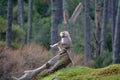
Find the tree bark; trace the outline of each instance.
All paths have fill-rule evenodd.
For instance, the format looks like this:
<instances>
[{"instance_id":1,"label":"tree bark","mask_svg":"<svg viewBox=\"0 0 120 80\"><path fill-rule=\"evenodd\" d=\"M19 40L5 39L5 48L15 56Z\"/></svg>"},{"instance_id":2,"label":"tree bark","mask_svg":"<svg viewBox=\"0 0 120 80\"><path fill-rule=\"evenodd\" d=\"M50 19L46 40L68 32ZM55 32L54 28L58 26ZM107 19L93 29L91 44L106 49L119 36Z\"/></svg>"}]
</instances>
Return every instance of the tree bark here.
<instances>
[{"instance_id":1,"label":"tree bark","mask_svg":"<svg viewBox=\"0 0 120 80\"><path fill-rule=\"evenodd\" d=\"M64 30L69 31L69 16L68 9L68 5L66 0L63 0L63 21L65 28L64 26Z\"/></svg>"},{"instance_id":2,"label":"tree bark","mask_svg":"<svg viewBox=\"0 0 120 80\"><path fill-rule=\"evenodd\" d=\"M89 16L90 12L90 0L85 0L85 21L84 34L85 46L84 45L85 49L85 65L88 65L91 58L91 57L90 54L91 56L90 51L90 44L89 46L90 42L90 14Z\"/></svg>"},{"instance_id":3,"label":"tree bark","mask_svg":"<svg viewBox=\"0 0 120 80\"><path fill-rule=\"evenodd\" d=\"M4 64L3 65L4 71L3 75L4 73L4 80L9 80L10 78L9 69L10 71L8 64L9 64L8 60L9 62L9 48L11 47L11 43L12 31L12 25L13 11L13 0L8 0L8 6L7 17L8 19L6 33L6 51L5 49L6 52L4 54Z\"/></svg>"},{"instance_id":4,"label":"tree bark","mask_svg":"<svg viewBox=\"0 0 120 80\"><path fill-rule=\"evenodd\" d=\"M23 0L18 0L18 24L23 31L24 29L24 24L23 11L24 7L23 9ZM20 35L20 41L24 43L25 42L24 35Z\"/></svg>"},{"instance_id":5,"label":"tree bark","mask_svg":"<svg viewBox=\"0 0 120 80\"><path fill-rule=\"evenodd\" d=\"M108 8L108 0L104 0L103 15L103 21L101 29L102 27L101 31L102 29L101 34L101 39L102 43L101 44L101 48L100 53L104 53L103 52L105 48L105 42L106 38L105 40L106 36L106 32L107 20L108 20L107 17L108 19L107 14L108 10L107 12Z\"/></svg>"},{"instance_id":6,"label":"tree bark","mask_svg":"<svg viewBox=\"0 0 120 80\"><path fill-rule=\"evenodd\" d=\"M31 37L32 33L32 12L33 0L29 0L28 15L28 27L27 38L27 42L25 43L29 44L30 42Z\"/></svg>"},{"instance_id":7,"label":"tree bark","mask_svg":"<svg viewBox=\"0 0 120 80\"><path fill-rule=\"evenodd\" d=\"M12 0L8 0L8 6L7 17L8 19L6 33L6 48L10 48L11 44L11 40L12 32L12 24L13 10L13 4Z\"/></svg>"},{"instance_id":8,"label":"tree bark","mask_svg":"<svg viewBox=\"0 0 120 80\"><path fill-rule=\"evenodd\" d=\"M47 62L40 67L38 68L37 69L24 71L26 73L19 78L12 77L14 78L12 79L19 80L29 80L34 77L36 77L39 73L39 77L47 76L48 75L56 71L65 67L70 63L71 63L71 61L67 52L66 50L66 52L62 52L58 54Z\"/></svg>"},{"instance_id":9,"label":"tree bark","mask_svg":"<svg viewBox=\"0 0 120 80\"><path fill-rule=\"evenodd\" d=\"M59 11L58 9L59 13L58 11L59 15L59 23L62 23L63 19L63 0L60 0L58 1L59 5L58 4Z\"/></svg>"},{"instance_id":10,"label":"tree bark","mask_svg":"<svg viewBox=\"0 0 120 80\"><path fill-rule=\"evenodd\" d=\"M116 63L120 63L120 2L119 0L118 7L118 8L116 20L116 24L115 27L116 25L115 30L114 43L114 44L113 47L114 45L113 50L113 63L115 64Z\"/></svg>"},{"instance_id":11,"label":"tree bark","mask_svg":"<svg viewBox=\"0 0 120 80\"><path fill-rule=\"evenodd\" d=\"M100 22L100 18L101 16L100 17L101 13L101 6L100 2L97 1L99 0L95 0L95 57L100 55L100 40L101 36L100 38L101 32Z\"/></svg>"},{"instance_id":12,"label":"tree bark","mask_svg":"<svg viewBox=\"0 0 120 80\"><path fill-rule=\"evenodd\" d=\"M61 0L51 0L52 6L52 21L51 34L51 45L52 45L58 42L58 37L59 39L58 34L58 26L60 22L61 24L63 17L63 3L62 5L63 1ZM57 49L53 48L55 49L51 49L51 52L54 57L57 53Z\"/></svg>"},{"instance_id":13,"label":"tree bark","mask_svg":"<svg viewBox=\"0 0 120 80\"><path fill-rule=\"evenodd\" d=\"M113 47L114 41L115 29L116 16L116 5L115 7L116 0L114 1L115 0L111 0L112 5L110 6L112 6L111 11L112 9L112 52L113 50L113 49L114 45Z\"/></svg>"},{"instance_id":14,"label":"tree bark","mask_svg":"<svg viewBox=\"0 0 120 80\"><path fill-rule=\"evenodd\" d=\"M112 9L111 11L112 7L112 5L111 7L112 3L111 0L108 0L108 4L107 8L108 6L107 12L108 10L107 17L108 21L107 19L108 23L112 17Z\"/></svg>"}]
</instances>

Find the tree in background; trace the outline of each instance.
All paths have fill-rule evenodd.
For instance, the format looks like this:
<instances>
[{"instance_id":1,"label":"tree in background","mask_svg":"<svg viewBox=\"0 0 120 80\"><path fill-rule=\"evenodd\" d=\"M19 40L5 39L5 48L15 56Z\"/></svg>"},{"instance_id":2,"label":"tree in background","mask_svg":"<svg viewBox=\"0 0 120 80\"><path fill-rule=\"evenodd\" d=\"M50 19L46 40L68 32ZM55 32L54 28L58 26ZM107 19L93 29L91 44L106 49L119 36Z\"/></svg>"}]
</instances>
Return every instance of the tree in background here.
<instances>
[{"instance_id":1,"label":"tree in background","mask_svg":"<svg viewBox=\"0 0 120 80\"><path fill-rule=\"evenodd\" d=\"M65 28L64 26L65 30L69 31L69 20L68 22L69 18L68 9L68 5L66 0L63 0L63 14L64 22Z\"/></svg>"},{"instance_id":2,"label":"tree in background","mask_svg":"<svg viewBox=\"0 0 120 80\"><path fill-rule=\"evenodd\" d=\"M58 34L58 26L60 22L61 24L63 17L63 1L61 0L51 0L52 8L51 6L52 10L52 14L51 17L52 15L52 20L51 33L51 45L56 44L54 43L58 42L58 37L59 39ZM55 56L56 54L57 49L51 49L52 55Z\"/></svg>"},{"instance_id":3,"label":"tree in background","mask_svg":"<svg viewBox=\"0 0 120 80\"><path fill-rule=\"evenodd\" d=\"M100 2L97 1L99 0L95 0L95 32L94 36L95 40L95 56L96 56L100 55L100 40L101 36L100 38L101 32L100 22L101 12L101 6Z\"/></svg>"},{"instance_id":4,"label":"tree in background","mask_svg":"<svg viewBox=\"0 0 120 80\"><path fill-rule=\"evenodd\" d=\"M102 40L101 45L101 46L100 50L101 48L100 53L104 53L103 52L105 48L105 42L106 38L105 40L106 36L106 30L107 22L108 18L107 20L108 16L107 18L108 14L107 16L108 10L108 0L104 0L103 13L103 20L101 30L101 42Z\"/></svg>"},{"instance_id":5,"label":"tree in background","mask_svg":"<svg viewBox=\"0 0 120 80\"><path fill-rule=\"evenodd\" d=\"M112 16L112 9L111 11L112 7L112 5L111 7L112 3L111 0L108 0L108 2L107 6L108 4L107 9L107 18L108 20L107 21L109 22Z\"/></svg>"},{"instance_id":6,"label":"tree in background","mask_svg":"<svg viewBox=\"0 0 120 80\"><path fill-rule=\"evenodd\" d=\"M115 29L116 16L116 5L115 7L116 0L114 1L115 0L111 0L112 6L111 4L112 8L111 6L112 11L111 9L112 13L111 16L112 14L112 50L114 46L113 47L114 41Z\"/></svg>"},{"instance_id":7,"label":"tree in background","mask_svg":"<svg viewBox=\"0 0 120 80\"><path fill-rule=\"evenodd\" d=\"M27 42L25 43L29 44L30 42L31 37L32 33L32 10L33 4L33 0L29 0L28 15L28 27L27 38Z\"/></svg>"},{"instance_id":8,"label":"tree in background","mask_svg":"<svg viewBox=\"0 0 120 80\"><path fill-rule=\"evenodd\" d=\"M88 65L91 58L90 47L89 43L90 45L90 14L89 16L90 12L90 0L85 0L85 24L84 31L84 35L85 45L84 43L85 47L84 45L85 53L85 65Z\"/></svg>"},{"instance_id":9,"label":"tree in background","mask_svg":"<svg viewBox=\"0 0 120 80\"><path fill-rule=\"evenodd\" d=\"M24 9L23 6L23 0L17 0L18 2L18 19L17 20L18 24L23 31L24 29L24 23L23 10ZM20 39L22 43L23 42L24 44L25 40L23 35L20 35Z\"/></svg>"},{"instance_id":10,"label":"tree in background","mask_svg":"<svg viewBox=\"0 0 120 80\"><path fill-rule=\"evenodd\" d=\"M6 33L6 48L10 48L11 44L12 30L12 24L13 10L13 6L12 2L13 4L12 0L8 0L8 6L7 17L8 19Z\"/></svg>"},{"instance_id":11,"label":"tree in background","mask_svg":"<svg viewBox=\"0 0 120 80\"><path fill-rule=\"evenodd\" d=\"M12 30L12 24L13 10L13 0L8 0L8 4L7 17L8 19L6 33L6 52L4 54L4 62L3 67L4 71L3 76L4 74L4 79L2 80L10 80L10 75L9 71L10 69L8 65L9 61L9 53L8 55L9 51L8 51L11 46Z\"/></svg>"},{"instance_id":12,"label":"tree in background","mask_svg":"<svg viewBox=\"0 0 120 80\"><path fill-rule=\"evenodd\" d=\"M63 0L58 0L59 5L58 5L59 17L59 22L60 24L63 20Z\"/></svg>"},{"instance_id":13,"label":"tree in background","mask_svg":"<svg viewBox=\"0 0 120 80\"><path fill-rule=\"evenodd\" d=\"M118 3L118 7L116 20L115 29L114 41L113 48L113 63L115 64L116 63L120 63L120 0Z\"/></svg>"}]
</instances>

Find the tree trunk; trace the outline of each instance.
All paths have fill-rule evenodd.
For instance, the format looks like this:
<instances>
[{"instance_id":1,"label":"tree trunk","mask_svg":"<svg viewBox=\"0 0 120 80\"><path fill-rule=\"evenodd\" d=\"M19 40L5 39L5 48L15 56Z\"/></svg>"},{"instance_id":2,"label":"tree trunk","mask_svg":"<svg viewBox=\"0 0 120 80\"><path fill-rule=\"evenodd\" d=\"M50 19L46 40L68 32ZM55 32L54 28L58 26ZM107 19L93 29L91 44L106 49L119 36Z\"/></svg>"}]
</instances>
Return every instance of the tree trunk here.
<instances>
[{"instance_id":1,"label":"tree trunk","mask_svg":"<svg viewBox=\"0 0 120 80\"><path fill-rule=\"evenodd\" d=\"M3 65L4 71L3 76L4 74L4 80L10 80L9 68L7 67L10 67L6 64L10 63L7 61L9 61L9 57L8 54L9 56L8 51L11 45L11 41L12 31L12 24L13 10L13 1L12 0L8 0L8 8L7 17L8 19L6 33L6 53L4 53L5 57L4 58L4 64Z\"/></svg>"},{"instance_id":2,"label":"tree trunk","mask_svg":"<svg viewBox=\"0 0 120 80\"><path fill-rule=\"evenodd\" d=\"M23 11L23 0L18 0L18 24L23 31L24 29L24 24ZM24 43L25 42L24 35L20 35L20 41Z\"/></svg>"},{"instance_id":3,"label":"tree trunk","mask_svg":"<svg viewBox=\"0 0 120 80\"><path fill-rule=\"evenodd\" d=\"M111 0L108 0L108 4L107 8L108 6L107 13L107 17L108 21L107 19L108 23L112 17L112 9L111 11L112 7L112 5L111 7L112 3Z\"/></svg>"},{"instance_id":4,"label":"tree trunk","mask_svg":"<svg viewBox=\"0 0 120 80\"><path fill-rule=\"evenodd\" d=\"M85 46L85 65L88 65L91 58L91 57L90 54L91 56L90 51L90 44L89 46L90 42L90 14L89 16L90 12L90 0L85 0L85 23L84 32Z\"/></svg>"},{"instance_id":5,"label":"tree trunk","mask_svg":"<svg viewBox=\"0 0 120 80\"><path fill-rule=\"evenodd\" d=\"M52 45L58 42L58 37L59 39L58 34L58 27L59 23L63 22L62 21L63 15L63 6L62 5L63 1L61 0L51 0L52 2L52 21L51 34L51 45ZM54 48L54 50L52 47L51 52L54 57L57 53L57 49Z\"/></svg>"},{"instance_id":6,"label":"tree trunk","mask_svg":"<svg viewBox=\"0 0 120 80\"><path fill-rule=\"evenodd\" d=\"M13 10L13 4L12 0L8 0L8 6L7 17L8 19L6 33L6 48L10 48L11 44L11 40L12 32L12 24Z\"/></svg>"},{"instance_id":7,"label":"tree trunk","mask_svg":"<svg viewBox=\"0 0 120 80\"><path fill-rule=\"evenodd\" d=\"M68 5L66 0L63 0L63 18L64 22L63 20L65 26L64 29L64 30L69 31L69 18L68 9Z\"/></svg>"},{"instance_id":8,"label":"tree trunk","mask_svg":"<svg viewBox=\"0 0 120 80\"><path fill-rule=\"evenodd\" d=\"M101 48L100 53L104 53L103 52L105 48L105 42L106 38L105 40L106 36L106 32L107 20L108 20L107 17L108 19L107 14L108 2L108 0L104 0L103 15L103 21L102 25L101 38L101 42L102 40L101 44Z\"/></svg>"},{"instance_id":9,"label":"tree trunk","mask_svg":"<svg viewBox=\"0 0 120 80\"><path fill-rule=\"evenodd\" d=\"M58 4L59 11L58 9L59 13L58 11L59 15L59 22L60 24L63 20L63 0L58 0L59 6Z\"/></svg>"},{"instance_id":10,"label":"tree trunk","mask_svg":"<svg viewBox=\"0 0 120 80\"><path fill-rule=\"evenodd\" d=\"M115 64L116 63L120 63L120 1L119 1L117 15L116 19L116 23L115 27L116 25L115 30L114 43L114 44L113 47L114 45L113 50L113 63Z\"/></svg>"},{"instance_id":11,"label":"tree trunk","mask_svg":"<svg viewBox=\"0 0 120 80\"><path fill-rule=\"evenodd\" d=\"M111 11L112 9L112 49L113 49L114 45L113 47L114 41L115 29L116 16L116 5L115 7L116 0L114 1L115 0L111 0L112 5L110 6L112 6ZM112 51L113 51L113 50L112 50Z\"/></svg>"},{"instance_id":12,"label":"tree trunk","mask_svg":"<svg viewBox=\"0 0 120 80\"><path fill-rule=\"evenodd\" d=\"M30 42L31 37L32 33L32 12L33 0L29 0L28 15L28 27L27 38L27 42L25 43L29 44Z\"/></svg>"},{"instance_id":13,"label":"tree trunk","mask_svg":"<svg viewBox=\"0 0 120 80\"><path fill-rule=\"evenodd\" d=\"M58 54L57 55L41 66L42 67L36 68L38 69L23 71L26 73L19 78L12 77L16 80L29 80L34 77L36 77L39 73L39 77L47 76L48 75L56 71L65 67L70 63L71 63L71 61L69 57L67 52L63 52Z\"/></svg>"},{"instance_id":14,"label":"tree trunk","mask_svg":"<svg viewBox=\"0 0 120 80\"><path fill-rule=\"evenodd\" d=\"M95 1L95 57L99 55L100 55L100 40L101 30L100 23L100 19L101 15L100 17L101 13L101 4L96 0Z\"/></svg>"}]
</instances>

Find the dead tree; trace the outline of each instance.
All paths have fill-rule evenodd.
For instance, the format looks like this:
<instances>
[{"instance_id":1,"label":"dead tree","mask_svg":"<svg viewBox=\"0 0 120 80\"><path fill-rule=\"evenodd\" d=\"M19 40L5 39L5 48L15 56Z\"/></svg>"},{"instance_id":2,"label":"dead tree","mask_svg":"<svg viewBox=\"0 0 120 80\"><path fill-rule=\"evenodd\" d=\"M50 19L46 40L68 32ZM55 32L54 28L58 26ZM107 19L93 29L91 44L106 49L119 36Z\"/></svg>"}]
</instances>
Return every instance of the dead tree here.
<instances>
[{"instance_id":1,"label":"dead tree","mask_svg":"<svg viewBox=\"0 0 120 80\"><path fill-rule=\"evenodd\" d=\"M101 31L100 23L100 19L101 15L100 17L101 13L101 3L98 3L96 0L95 9L95 32L94 36L95 42L95 49L94 54L95 52L95 57L99 56L100 54L100 43L101 45L100 40L101 35L100 37Z\"/></svg>"},{"instance_id":2,"label":"dead tree","mask_svg":"<svg viewBox=\"0 0 120 80\"><path fill-rule=\"evenodd\" d=\"M68 51L63 51L65 52L62 52L58 54L47 62L40 67L33 70L30 70L24 71L25 74L18 78L14 77L12 78L15 80L29 80L35 77L39 74L39 76L44 77L42 76L46 76L56 71L65 67L70 63L71 63L71 61L68 54Z\"/></svg>"},{"instance_id":3,"label":"dead tree","mask_svg":"<svg viewBox=\"0 0 120 80\"><path fill-rule=\"evenodd\" d=\"M75 22L78 16L81 12L83 10L83 6L81 2L80 2L76 8L75 9L71 17L72 22Z\"/></svg>"}]
</instances>

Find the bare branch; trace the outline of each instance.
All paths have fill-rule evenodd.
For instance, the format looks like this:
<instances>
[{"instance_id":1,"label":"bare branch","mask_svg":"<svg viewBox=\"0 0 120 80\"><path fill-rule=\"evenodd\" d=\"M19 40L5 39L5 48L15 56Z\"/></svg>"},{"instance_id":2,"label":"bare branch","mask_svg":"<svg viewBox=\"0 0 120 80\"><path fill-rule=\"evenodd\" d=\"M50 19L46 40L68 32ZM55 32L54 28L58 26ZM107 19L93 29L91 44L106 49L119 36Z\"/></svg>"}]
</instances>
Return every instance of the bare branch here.
<instances>
[{"instance_id":1,"label":"bare branch","mask_svg":"<svg viewBox=\"0 0 120 80\"><path fill-rule=\"evenodd\" d=\"M70 19L70 21L71 19L73 23L74 21L75 23L76 19L80 13L82 11L83 7L82 3L80 2L74 11Z\"/></svg>"}]
</instances>

